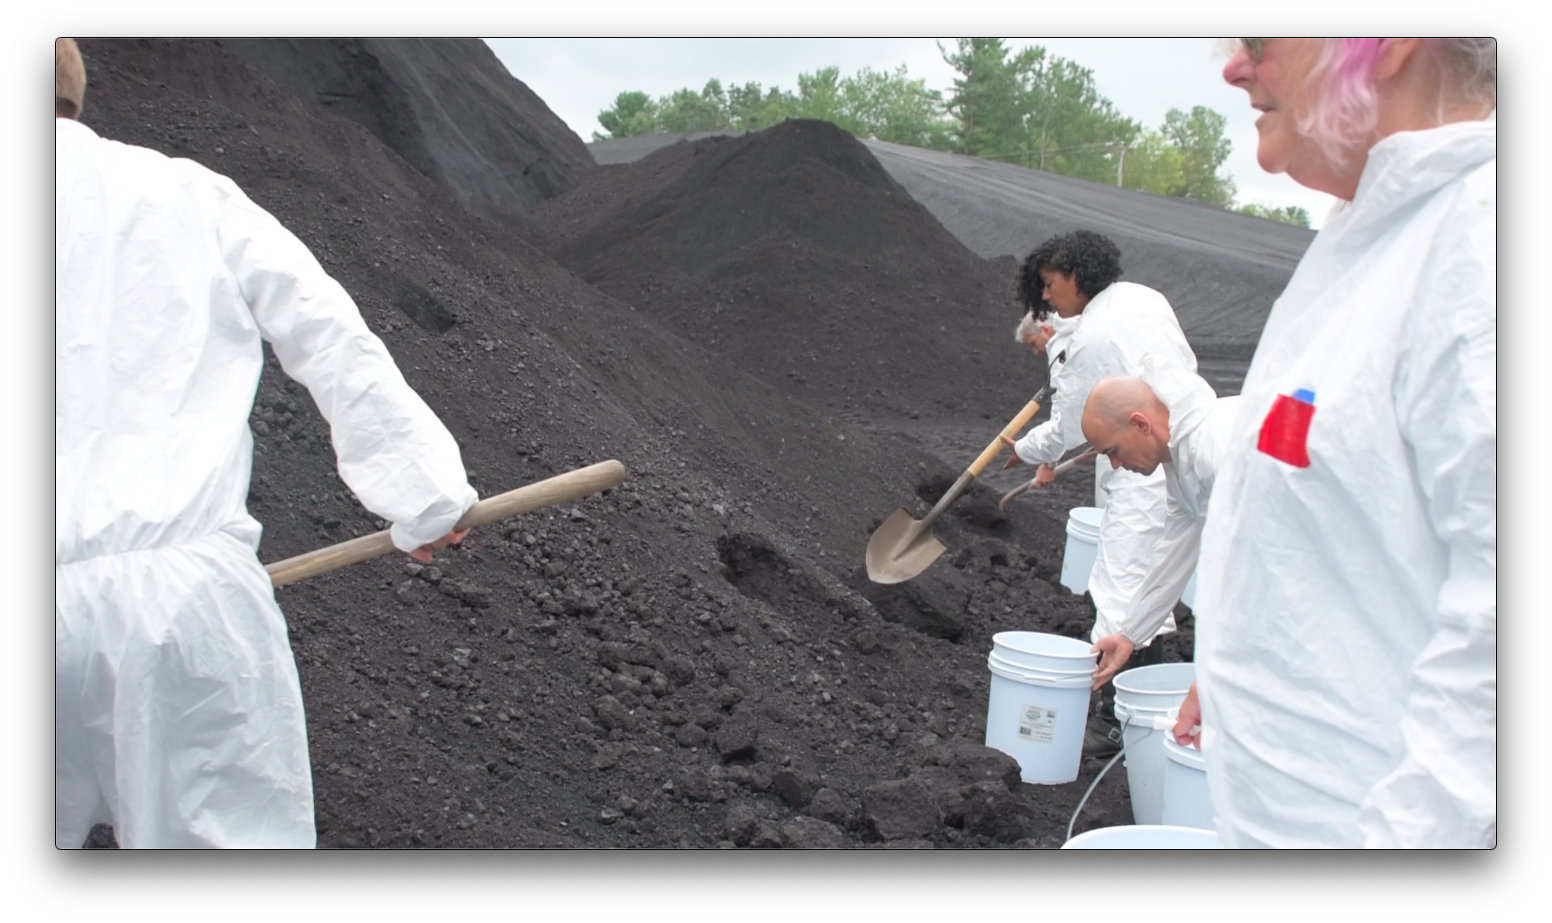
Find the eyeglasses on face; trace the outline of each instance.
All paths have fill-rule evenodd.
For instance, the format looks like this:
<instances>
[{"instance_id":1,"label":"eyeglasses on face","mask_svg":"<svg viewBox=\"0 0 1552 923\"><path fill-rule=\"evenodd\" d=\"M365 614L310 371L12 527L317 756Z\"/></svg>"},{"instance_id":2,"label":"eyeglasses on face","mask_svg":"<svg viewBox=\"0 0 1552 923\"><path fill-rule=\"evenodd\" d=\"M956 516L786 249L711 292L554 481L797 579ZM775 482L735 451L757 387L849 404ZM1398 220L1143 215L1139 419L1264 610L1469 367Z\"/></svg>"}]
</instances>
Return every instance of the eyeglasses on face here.
<instances>
[{"instance_id":1,"label":"eyeglasses on face","mask_svg":"<svg viewBox=\"0 0 1552 923\"><path fill-rule=\"evenodd\" d=\"M1264 38L1241 38L1240 40L1252 64L1260 64L1263 57L1264 51Z\"/></svg>"}]
</instances>

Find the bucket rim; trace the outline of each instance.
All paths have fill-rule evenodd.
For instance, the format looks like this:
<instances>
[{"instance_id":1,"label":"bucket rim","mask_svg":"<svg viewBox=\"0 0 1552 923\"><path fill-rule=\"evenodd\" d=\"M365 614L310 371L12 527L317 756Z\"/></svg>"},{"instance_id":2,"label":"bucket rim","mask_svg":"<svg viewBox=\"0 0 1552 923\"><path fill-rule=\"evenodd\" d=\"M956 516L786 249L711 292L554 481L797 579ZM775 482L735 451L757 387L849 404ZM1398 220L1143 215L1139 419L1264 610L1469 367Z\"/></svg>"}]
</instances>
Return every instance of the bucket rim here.
<instances>
[{"instance_id":1,"label":"bucket rim","mask_svg":"<svg viewBox=\"0 0 1552 923\"><path fill-rule=\"evenodd\" d=\"M1091 642L1047 632L1037 632L1018 630L997 632L993 637L994 653L1001 648L1020 654L1064 660L1093 660L1097 661L1098 653L1092 650ZM1056 650L1043 650L1017 646L1020 636L1031 638L1051 639Z\"/></svg>"},{"instance_id":2,"label":"bucket rim","mask_svg":"<svg viewBox=\"0 0 1552 923\"><path fill-rule=\"evenodd\" d=\"M1088 663L1086 667L1078 669L1070 669L1039 666L1032 666L1000 656L995 650L988 654L989 662L993 660L1011 670L1029 670L1035 672L1068 676L1092 676L1097 669L1097 663Z\"/></svg>"},{"instance_id":3,"label":"bucket rim","mask_svg":"<svg viewBox=\"0 0 1552 923\"><path fill-rule=\"evenodd\" d=\"M1185 747L1175 741L1171 735L1165 734L1163 744L1164 754L1167 759L1191 769L1206 772L1205 756L1198 749Z\"/></svg>"},{"instance_id":4,"label":"bucket rim","mask_svg":"<svg viewBox=\"0 0 1552 923\"><path fill-rule=\"evenodd\" d=\"M1069 523L1066 528L1066 533L1070 539L1076 540L1081 545L1097 545L1101 533L1097 528L1092 530L1085 528L1080 524Z\"/></svg>"},{"instance_id":5,"label":"bucket rim","mask_svg":"<svg viewBox=\"0 0 1552 923\"><path fill-rule=\"evenodd\" d=\"M1101 526L1104 509L1097 507L1076 507L1069 510L1068 519L1069 524L1078 523L1096 530Z\"/></svg>"},{"instance_id":6,"label":"bucket rim","mask_svg":"<svg viewBox=\"0 0 1552 923\"><path fill-rule=\"evenodd\" d=\"M1196 679L1195 663L1171 663L1151 664L1126 670L1115 676L1112 681L1117 691L1132 694L1155 696L1182 695L1189 692L1189 687ZM1178 671L1182 668L1190 668L1191 678L1184 688L1164 690L1158 689L1146 689L1127 685L1122 681L1126 678Z\"/></svg>"},{"instance_id":7,"label":"bucket rim","mask_svg":"<svg viewBox=\"0 0 1552 923\"><path fill-rule=\"evenodd\" d=\"M1083 846L1073 847L1073 843L1086 843L1134 833L1145 835L1166 834L1174 836L1184 835L1182 839L1198 841L1204 845L1196 848L1221 848L1221 843L1215 831L1203 828L1160 824L1155 825L1134 824L1097 828L1077 835L1066 841L1061 848L1090 848ZM1133 845L1115 848L1148 849L1181 848L1177 847ZM1212 846L1206 845L1210 841Z\"/></svg>"},{"instance_id":8,"label":"bucket rim","mask_svg":"<svg viewBox=\"0 0 1552 923\"><path fill-rule=\"evenodd\" d=\"M1088 690L1092 685L1092 674L1047 674L1037 670L1024 671L1009 669L993 662L989 656L987 664L991 674L1016 682L1056 689L1081 689Z\"/></svg>"}]
</instances>

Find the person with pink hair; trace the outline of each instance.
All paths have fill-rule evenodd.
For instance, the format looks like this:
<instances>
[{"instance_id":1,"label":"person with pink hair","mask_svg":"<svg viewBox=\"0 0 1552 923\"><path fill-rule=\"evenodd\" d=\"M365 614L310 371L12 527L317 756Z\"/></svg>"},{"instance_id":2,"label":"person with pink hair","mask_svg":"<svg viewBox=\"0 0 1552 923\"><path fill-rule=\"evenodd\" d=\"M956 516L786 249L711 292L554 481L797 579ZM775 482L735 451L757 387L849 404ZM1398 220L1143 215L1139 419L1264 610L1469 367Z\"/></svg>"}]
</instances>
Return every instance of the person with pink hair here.
<instances>
[{"instance_id":1,"label":"person with pink hair","mask_svg":"<svg viewBox=\"0 0 1552 923\"><path fill-rule=\"evenodd\" d=\"M1224 846L1492 847L1496 841L1496 182L1496 45L1491 39L1244 39L1224 68L1224 80L1246 91L1258 118L1259 165L1340 199L1273 307L1244 383L1241 404L1207 515L1198 575L1197 696L1184 707L1174 736L1184 743L1198 721L1218 832Z\"/></svg>"}]
</instances>

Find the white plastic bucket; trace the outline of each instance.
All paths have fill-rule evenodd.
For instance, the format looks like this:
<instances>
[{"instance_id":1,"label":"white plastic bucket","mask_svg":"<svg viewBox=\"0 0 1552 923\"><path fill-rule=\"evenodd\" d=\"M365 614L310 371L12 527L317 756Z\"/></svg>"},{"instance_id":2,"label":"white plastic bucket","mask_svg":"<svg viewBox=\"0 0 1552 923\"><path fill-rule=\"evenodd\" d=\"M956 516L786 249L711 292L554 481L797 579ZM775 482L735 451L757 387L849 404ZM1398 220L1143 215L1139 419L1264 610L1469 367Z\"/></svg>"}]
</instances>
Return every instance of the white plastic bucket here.
<instances>
[{"instance_id":1,"label":"white plastic bucket","mask_svg":"<svg viewBox=\"0 0 1552 923\"><path fill-rule=\"evenodd\" d=\"M1011 669L1053 674L1092 674L1096 668L1098 655L1092 651L1092 642L1049 633L1022 631L1008 631L994 634L992 656L1004 661Z\"/></svg>"},{"instance_id":2,"label":"white plastic bucket","mask_svg":"<svg viewBox=\"0 0 1552 923\"><path fill-rule=\"evenodd\" d=\"M1187 827L1150 825L1133 826L1113 826L1088 831L1072 838L1063 845L1064 849L1219 849L1218 837L1214 831Z\"/></svg>"},{"instance_id":3,"label":"white plastic bucket","mask_svg":"<svg viewBox=\"0 0 1552 923\"><path fill-rule=\"evenodd\" d=\"M1123 672L1115 677L1115 712L1122 725L1126 768L1134 823L1142 825L1163 824L1164 758L1159 738L1167 738L1174 721L1170 715L1184 700L1196 675L1193 663L1168 663L1141 667Z\"/></svg>"},{"instance_id":4,"label":"white plastic bucket","mask_svg":"<svg viewBox=\"0 0 1552 923\"><path fill-rule=\"evenodd\" d=\"M1097 549L1103 512L1102 508L1080 507L1070 510L1066 528L1067 535L1060 577L1060 583L1072 592L1080 595L1087 591L1090 573L1097 557Z\"/></svg>"},{"instance_id":5,"label":"white plastic bucket","mask_svg":"<svg viewBox=\"0 0 1552 923\"><path fill-rule=\"evenodd\" d=\"M1077 780L1089 708L1092 674L1056 674L1020 667L1012 668L994 653L987 658L990 677L985 745L1011 755L1020 765L1022 782L1040 784L1060 784Z\"/></svg>"},{"instance_id":6,"label":"white plastic bucket","mask_svg":"<svg viewBox=\"0 0 1552 923\"><path fill-rule=\"evenodd\" d=\"M1215 830L1204 757L1196 748L1180 746L1171 735L1165 735L1163 746L1164 766L1162 824Z\"/></svg>"},{"instance_id":7,"label":"white plastic bucket","mask_svg":"<svg viewBox=\"0 0 1552 923\"><path fill-rule=\"evenodd\" d=\"M1036 675L1044 679L1056 680L1061 679L1070 679L1078 677L1092 677L1093 668L1078 670L1045 670L1037 668L1033 668L1004 659L994 652L988 656L988 667L996 666L1007 672Z\"/></svg>"}]
</instances>

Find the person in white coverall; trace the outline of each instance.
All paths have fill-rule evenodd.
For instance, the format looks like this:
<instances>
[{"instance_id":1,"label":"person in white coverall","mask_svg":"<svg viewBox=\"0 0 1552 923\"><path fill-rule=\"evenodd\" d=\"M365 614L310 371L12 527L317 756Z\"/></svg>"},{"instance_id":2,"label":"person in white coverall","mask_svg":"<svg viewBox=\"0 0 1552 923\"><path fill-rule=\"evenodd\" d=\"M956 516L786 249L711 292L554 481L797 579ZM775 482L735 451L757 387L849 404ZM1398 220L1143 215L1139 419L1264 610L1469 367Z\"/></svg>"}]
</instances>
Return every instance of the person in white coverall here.
<instances>
[{"instance_id":1,"label":"person in white coverall","mask_svg":"<svg viewBox=\"0 0 1552 923\"><path fill-rule=\"evenodd\" d=\"M1053 391L1058 387L1058 377L1066 362L1068 345L1082 317L1064 318L1052 311L1041 318L1035 311L1026 311L1015 331L1015 339L1046 360L1048 368L1047 383ZM1037 486L1046 487L1054 478L1054 470L1047 478L1039 482ZM1011 467L1017 463L1016 455L1004 468ZM1037 474L1051 470L1042 467ZM1010 447L1013 440L1004 440Z\"/></svg>"},{"instance_id":2,"label":"person in white coverall","mask_svg":"<svg viewBox=\"0 0 1552 923\"><path fill-rule=\"evenodd\" d=\"M1067 346L1080 321L1080 317L1064 318L1053 313L1037 318L1034 312L1026 312L1015 332L1015 339L1027 346L1038 355L1044 356L1048 365L1048 379L1054 388L1055 378L1065 363Z\"/></svg>"},{"instance_id":3,"label":"person in white coverall","mask_svg":"<svg viewBox=\"0 0 1552 923\"><path fill-rule=\"evenodd\" d=\"M1201 738L1219 837L1228 846L1492 847L1496 841L1496 183L1496 45L1491 39L1247 39L1223 71L1259 111L1259 163L1339 200L1274 306L1244 383L1242 403L1210 506L1199 569L1197 654Z\"/></svg>"},{"instance_id":4,"label":"person in white coverall","mask_svg":"<svg viewBox=\"0 0 1552 923\"><path fill-rule=\"evenodd\" d=\"M408 385L345 291L325 273L303 244L227 179L192 162L103 139L77 121L86 82L73 41L60 41L56 112L56 844L79 848L95 822L111 822L123 847L316 846L311 776L301 691L284 621L268 576L256 557L261 527L245 510L253 444L248 421L263 363L261 341L269 341L288 375L306 385L331 427L341 475L368 508L391 523L394 546L426 559L430 549L462 537L449 531L475 499L452 436Z\"/></svg>"},{"instance_id":5,"label":"person in white coverall","mask_svg":"<svg viewBox=\"0 0 1552 923\"><path fill-rule=\"evenodd\" d=\"M1152 564L1116 633L1100 638L1094 647L1103 655L1093 683L1096 690L1112 679L1130 659L1135 649L1154 636L1169 616L1197 566L1201 535L1215 479L1240 401L1238 396L1218 398L1208 383L1193 372L1148 362L1142 377L1107 378L1092 389L1082 417L1082 430L1094 449L1109 459L1109 465L1147 475L1160 468L1166 480L1167 510L1163 533L1153 552Z\"/></svg>"},{"instance_id":6,"label":"person in white coverall","mask_svg":"<svg viewBox=\"0 0 1552 923\"><path fill-rule=\"evenodd\" d=\"M1091 388L1105 377L1140 374L1144 360L1151 357L1194 371L1197 363L1168 301L1161 293L1142 285L1120 281L1120 251L1112 241L1096 233L1081 230L1047 239L1027 257L1020 271L1019 294L1027 309L1037 317L1052 310L1063 319L1079 319L1065 349L1066 359L1056 377L1049 419L1012 444L1010 466L1019 462L1041 465L1035 483L1042 486L1054 477L1051 467L1063 454L1082 444L1081 414ZM1098 465L1096 476L1107 494L1095 562L1089 578L1089 591L1097 612L1092 641L1115 633L1129 608L1131 600L1151 566L1152 549L1162 534L1166 501L1163 474L1143 475ZM1094 729L1109 741L1090 740L1091 753L1118 747L1120 734L1112 727ZM1138 654L1138 663L1156 661L1161 651L1151 644ZM1101 716L1111 709L1111 686L1101 693ZM1175 631L1172 615L1160 632Z\"/></svg>"}]
</instances>

